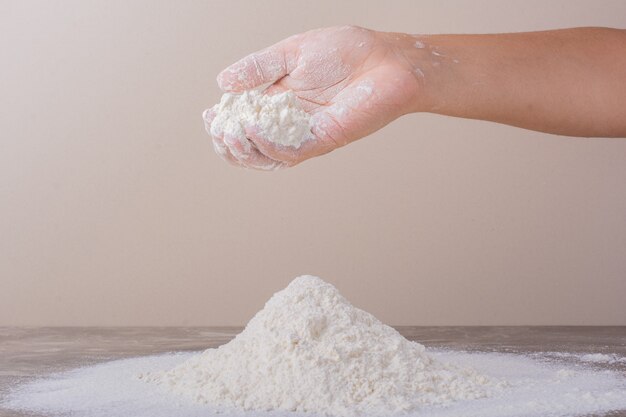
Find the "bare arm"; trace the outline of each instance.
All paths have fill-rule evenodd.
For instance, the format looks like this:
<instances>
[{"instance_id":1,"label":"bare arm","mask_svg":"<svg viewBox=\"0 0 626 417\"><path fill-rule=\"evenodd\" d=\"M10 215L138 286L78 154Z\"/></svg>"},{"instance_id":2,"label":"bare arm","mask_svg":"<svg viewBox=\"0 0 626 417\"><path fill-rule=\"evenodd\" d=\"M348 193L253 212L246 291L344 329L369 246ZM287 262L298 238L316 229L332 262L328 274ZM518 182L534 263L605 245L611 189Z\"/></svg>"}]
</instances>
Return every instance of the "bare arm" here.
<instances>
[{"instance_id":1,"label":"bare arm","mask_svg":"<svg viewBox=\"0 0 626 417\"><path fill-rule=\"evenodd\" d=\"M415 35L379 32L357 27L347 26L314 30L293 36L243 58L220 73L217 81L223 91L236 93L268 84L267 95L292 90L303 109L311 116L311 137L300 146L280 145L263 136L254 125L245 125L245 135L225 138L218 134L213 137L215 149L226 160L236 165L261 169L271 169L292 166L310 158L324 154L368 135L407 113L424 112L491 121L549 133L574 136L626 137L626 30L599 28L582 28L526 33L478 35ZM206 111L204 117L208 131L217 112L214 108Z\"/></svg>"},{"instance_id":2,"label":"bare arm","mask_svg":"<svg viewBox=\"0 0 626 417\"><path fill-rule=\"evenodd\" d=\"M511 34L418 36L399 39L405 55L419 76L418 82L424 94L417 94L414 110L467 118L487 120L550 133L573 136L593 136L626 137L626 30L599 28L578 28L561 30ZM407 45L414 40L412 49Z\"/></svg>"}]
</instances>

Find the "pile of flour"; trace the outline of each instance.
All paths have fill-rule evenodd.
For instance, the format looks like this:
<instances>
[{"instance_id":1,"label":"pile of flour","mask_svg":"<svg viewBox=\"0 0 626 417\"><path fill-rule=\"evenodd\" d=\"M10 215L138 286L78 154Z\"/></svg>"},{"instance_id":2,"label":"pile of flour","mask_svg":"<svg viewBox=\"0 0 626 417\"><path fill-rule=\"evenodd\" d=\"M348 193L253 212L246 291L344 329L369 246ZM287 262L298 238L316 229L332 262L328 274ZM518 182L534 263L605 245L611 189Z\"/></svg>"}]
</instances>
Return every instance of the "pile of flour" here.
<instances>
[{"instance_id":1,"label":"pile of flour","mask_svg":"<svg viewBox=\"0 0 626 417\"><path fill-rule=\"evenodd\" d=\"M247 325L243 332L230 342L215 349L209 349L169 370L145 373L140 378L161 385L168 390L194 401L219 407L249 410L283 410L346 416L369 414L382 415L414 410L427 405L441 405L460 400L487 397L503 385L472 370L439 362L425 352L424 346L408 340L370 314L353 306L331 285L316 277L302 276L292 281L287 288L275 294Z\"/></svg>"},{"instance_id":2,"label":"pile of flour","mask_svg":"<svg viewBox=\"0 0 626 417\"><path fill-rule=\"evenodd\" d=\"M216 114L211 124L211 135L216 136L229 136L240 139L245 139L245 127L254 126L263 138L277 144L299 148L303 142L311 137L311 124L310 115L303 110L298 103L295 95L292 91L288 91L272 95L268 95L256 90L250 90L239 94L226 93L222 97L219 104L213 108Z\"/></svg>"}]
</instances>

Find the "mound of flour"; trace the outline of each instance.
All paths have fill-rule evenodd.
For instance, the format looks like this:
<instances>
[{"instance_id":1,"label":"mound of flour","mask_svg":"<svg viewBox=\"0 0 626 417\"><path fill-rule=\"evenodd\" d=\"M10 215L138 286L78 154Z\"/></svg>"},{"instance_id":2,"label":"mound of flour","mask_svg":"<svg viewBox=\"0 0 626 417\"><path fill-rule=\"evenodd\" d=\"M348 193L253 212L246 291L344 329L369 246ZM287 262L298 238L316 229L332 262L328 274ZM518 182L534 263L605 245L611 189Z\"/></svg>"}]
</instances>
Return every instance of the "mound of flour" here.
<instances>
[{"instance_id":1,"label":"mound of flour","mask_svg":"<svg viewBox=\"0 0 626 417\"><path fill-rule=\"evenodd\" d=\"M331 285L316 277L302 276L292 281L287 288L273 295L262 310L253 317L242 333L230 342L215 349L209 349L170 370L147 373L140 377L192 400L220 407L250 410L286 410L342 416L369 414L387 415L398 412L414 410L426 405L446 404L459 400L485 397L500 387L499 383L473 371L439 362L425 352L424 346L406 339L392 328L383 324L372 315L353 306Z\"/></svg>"},{"instance_id":2,"label":"mound of flour","mask_svg":"<svg viewBox=\"0 0 626 417\"><path fill-rule=\"evenodd\" d=\"M245 127L249 126L257 128L262 137L277 144L299 148L303 142L311 136L310 130L311 126L310 116L298 104L295 95L292 91L288 91L272 95L268 95L256 90L251 90L238 94L227 93L222 96L219 104L214 107L216 114L211 124L211 134L215 136L230 136L236 138L245 139Z\"/></svg>"}]
</instances>

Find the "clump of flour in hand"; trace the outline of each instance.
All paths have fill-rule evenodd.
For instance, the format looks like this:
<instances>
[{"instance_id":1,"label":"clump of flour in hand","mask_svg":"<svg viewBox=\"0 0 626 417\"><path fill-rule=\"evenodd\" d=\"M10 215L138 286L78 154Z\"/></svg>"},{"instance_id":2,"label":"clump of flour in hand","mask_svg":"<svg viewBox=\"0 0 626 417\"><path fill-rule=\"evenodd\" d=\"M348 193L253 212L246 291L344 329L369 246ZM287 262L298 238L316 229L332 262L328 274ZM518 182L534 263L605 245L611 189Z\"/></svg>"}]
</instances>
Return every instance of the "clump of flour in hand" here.
<instances>
[{"instance_id":1,"label":"clump of flour in hand","mask_svg":"<svg viewBox=\"0 0 626 417\"><path fill-rule=\"evenodd\" d=\"M249 90L240 94L226 93L222 96L219 104L214 107L216 114L211 123L211 135L216 136L228 136L242 140L246 139L245 127L254 127L263 138L271 142L281 145L299 148L304 141L312 137L310 115L301 108L297 101L296 95L291 91L287 91L272 95L267 95L257 90Z\"/></svg>"},{"instance_id":2,"label":"clump of flour in hand","mask_svg":"<svg viewBox=\"0 0 626 417\"><path fill-rule=\"evenodd\" d=\"M408 340L370 314L353 306L331 285L316 277L301 276L290 283L288 287L274 295L234 340L216 349L209 349L170 370L143 374L142 378L195 401L220 407L250 410L281 410L319 413L328 415L349 416L366 414L383 415L413 410L428 405L443 405L459 400L486 397L499 388L500 383L468 369L439 362L426 353L424 346Z\"/></svg>"}]
</instances>

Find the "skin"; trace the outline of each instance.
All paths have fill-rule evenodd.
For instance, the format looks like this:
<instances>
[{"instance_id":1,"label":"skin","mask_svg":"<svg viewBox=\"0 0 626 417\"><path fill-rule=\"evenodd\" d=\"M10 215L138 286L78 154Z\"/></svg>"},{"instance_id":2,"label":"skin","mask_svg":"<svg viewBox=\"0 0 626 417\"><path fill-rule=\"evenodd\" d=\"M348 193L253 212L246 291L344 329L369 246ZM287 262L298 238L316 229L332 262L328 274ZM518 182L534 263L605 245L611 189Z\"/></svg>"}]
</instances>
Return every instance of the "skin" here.
<instances>
[{"instance_id":1,"label":"skin","mask_svg":"<svg viewBox=\"0 0 626 417\"><path fill-rule=\"evenodd\" d=\"M314 30L293 36L246 57L227 68L218 75L218 84L224 92L238 92L267 85L267 95L291 89L297 95L304 110L311 114L313 139L305 141L299 148L277 145L262 137L254 126L246 127L246 141L220 137L213 137L214 146L222 158L234 165L267 170L295 165L307 159L324 154L373 133L399 117L408 113L427 112L451 116L484 120L560 135L591 137L626 137L626 30L599 28L580 28L539 32L484 35L438 35L428 36L378 32L358 27L347 26ZM203 114L208 131L215 113L212 108Z\"/></svg>"}]
</instances>

